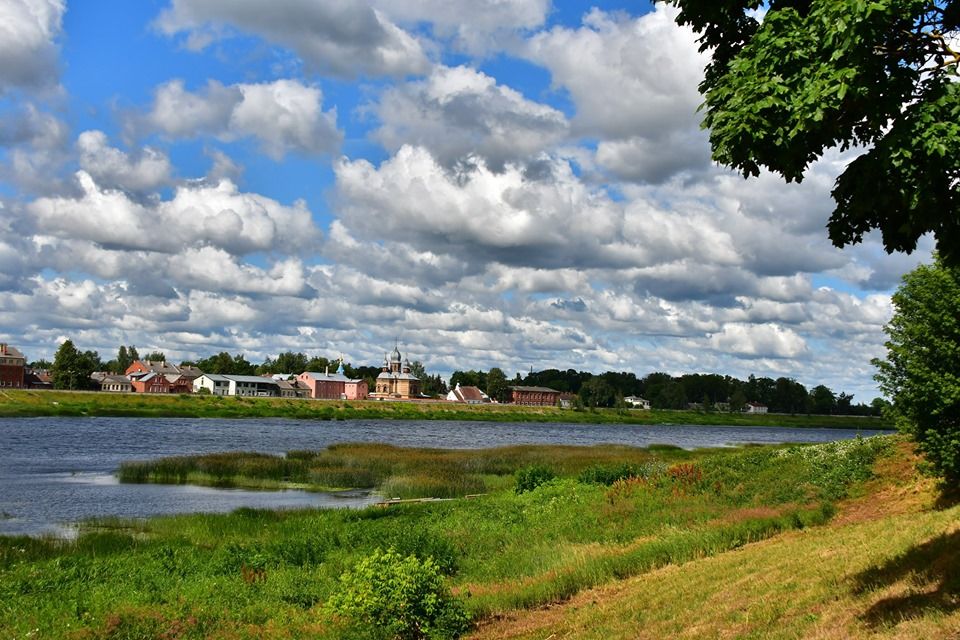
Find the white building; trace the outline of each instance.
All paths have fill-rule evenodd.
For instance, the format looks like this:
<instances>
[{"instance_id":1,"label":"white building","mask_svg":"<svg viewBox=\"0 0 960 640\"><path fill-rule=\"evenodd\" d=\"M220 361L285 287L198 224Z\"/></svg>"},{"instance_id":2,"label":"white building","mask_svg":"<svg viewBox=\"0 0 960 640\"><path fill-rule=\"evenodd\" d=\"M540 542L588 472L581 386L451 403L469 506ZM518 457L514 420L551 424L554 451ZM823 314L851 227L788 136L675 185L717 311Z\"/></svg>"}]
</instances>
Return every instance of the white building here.
<instances>
[{"instance_id":1,"label":"white building","mask_svg":"<svg viewBox=\"0 0 960 640\"><path fill-rule=\"evenodd\" d=\"M649 410L651 409L650 401L640 397L634 396L628 396L624 398L624 402L634 408Z\"/></svg>"},{"instance_id":2,"label":"white building","mask_svg":"<svg viewBox=\"0 0 960 640\"><path fill-rule=\"evenodd\" d=\"M756 402L748 402L744 408L744 413L755 414L765 414L768 412L768 408L766 405Z\"/></svg>"},{"instance_id":3,"label":"white building","mask_svg":"<svg viewBox=\"0 0 960 640\"><path fill-rule=\"evenodd\" d=\"M194 392L197 393L206 388L212 395L225 396L264 397L275 397L280 395L278 383L275 379L258 376L226 375L214 374L204 374L194 380Z\"/></svg>"},{"instance_id":4,"label":"white building","mask_svg":"<svg viewBox=\"0 0 960 640\"><path fill-rule=\"evenodd\" d=\"M203 389L207 389L208 392L213 395L223 396L230 395L229 391L230 387L228 377L218 374L203 374L193 381L193 387L194 393L199 393Z\"/></svg>"}]
</instances>

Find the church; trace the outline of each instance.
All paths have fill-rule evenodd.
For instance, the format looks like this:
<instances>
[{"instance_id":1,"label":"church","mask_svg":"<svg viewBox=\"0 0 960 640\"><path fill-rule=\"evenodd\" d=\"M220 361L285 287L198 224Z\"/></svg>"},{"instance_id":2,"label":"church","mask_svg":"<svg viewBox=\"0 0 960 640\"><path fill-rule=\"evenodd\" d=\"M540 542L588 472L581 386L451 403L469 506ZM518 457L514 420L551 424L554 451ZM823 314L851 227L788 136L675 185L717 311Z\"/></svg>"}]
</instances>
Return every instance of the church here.
<instances>
[{"instance_id":1,"label":"church","mask_svg":"<svg viewBox=\"0 0 960 640\"><path fill-rule=\"evenodd\" d=\"M403 361L397 345L389 358L385 355L381 373L377 377L375 385L375 392L370 394L371 398L384 398L407 399L420 397L420 380L411 373L409 360Z\"/></svg>"}]
</instances>

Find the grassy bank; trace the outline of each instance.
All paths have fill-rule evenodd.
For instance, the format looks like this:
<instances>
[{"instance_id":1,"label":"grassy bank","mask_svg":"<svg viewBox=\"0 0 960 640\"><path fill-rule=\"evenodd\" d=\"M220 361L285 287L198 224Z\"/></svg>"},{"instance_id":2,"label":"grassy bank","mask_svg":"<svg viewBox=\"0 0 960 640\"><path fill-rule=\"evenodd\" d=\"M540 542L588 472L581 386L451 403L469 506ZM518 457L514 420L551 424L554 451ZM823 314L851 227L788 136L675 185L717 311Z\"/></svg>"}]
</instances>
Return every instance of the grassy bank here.
<instances>
[{"instance_id":1,"label":"grassy bank","mask_svg":"<svg viewBox=\"0 0 960 640\"><path fill-rule=\"evenodd\" d=\"M323 605L339 588L338 577L378 549L393 548L406 557L432 558L459 599L477 621L569 598L583 590L665 566L721 553L787 530L822 524L833 514L835 504L869 477L876 457L890 454L891 437L785 448L753 447L736 451L633 450L625 448L515 448L475 453L476 474L497 479L489 494L475 499L349 511L266 511L243 509L228 515L186 515L139 522L102 521L92 523L72 542L18 538L0 539L0 637L142 638L341 637ZM358 467L373 470L376 460L419 460L419 468L428 476L442 467L443 451L350 450ZM532 461L558 477L518 494L510 481L512 472L529 469ZM450 452L457 464L468 464L470 452ZM614 482L618 469L631 468L634 477Z\"/></svg>"},{"instance_id":2,"label":"grassy bank","mask_svg":"<svg viewBox=\"0 0 960 640\"><path fill-rule=\"evenodd\" d=\"M531 407L508 405L467 405L437 402L319 401L299 399L222 397L203 395L116 394L87 392L9 390L0 392L0 417L57 416L202 417L233 418L258 418L275 417L322 420L362 419L439 420L464 420L469 421L657 424L817 427L863 429L892 428L885 419L868 417L787 415L778 414L756 415L687 411L649 411L604 409L577 411L552 407Z\"/></svg>"},{"instance_id":3,"label":"grassy bank","mask_svg":"<svg viewBox=\"0 0 960 640\"><path fill-rule=\"evenodd\" d=\"M473 640L530 640L551 637L572 640L625 640L672 638L764 638L790 640L805 638L960 638L960 505L940 498L928 478L918 477L906 455L882 461L878 474L855 499L842 502L829 525L785 533L735 551L684 564L668 566L637 577L583 592L562 605L511 614L485 624L469 637Z\"/></svg>"}]
</instances>

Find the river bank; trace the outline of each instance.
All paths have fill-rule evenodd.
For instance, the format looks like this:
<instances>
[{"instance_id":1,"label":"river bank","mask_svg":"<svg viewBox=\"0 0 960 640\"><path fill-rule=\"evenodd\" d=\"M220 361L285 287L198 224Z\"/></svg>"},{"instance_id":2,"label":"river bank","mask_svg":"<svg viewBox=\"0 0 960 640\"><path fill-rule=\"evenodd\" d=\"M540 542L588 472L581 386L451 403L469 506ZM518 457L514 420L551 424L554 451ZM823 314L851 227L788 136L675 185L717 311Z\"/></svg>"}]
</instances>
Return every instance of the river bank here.
<instances>
[{"instance_id":1,"label":"river bank","mask_svg":"<svg viewBox=\"0 0 960 640\"><path fill-rule=\"evenodd\" d=\"M474 405L441 402L341 401L270 398L225 397L205 395L115 394L94 392L5 390L0 393L0 417L83 416L218 418L284 418L306 420L378 419L383 420L451 420L462 421L661 425L665 424L805 427L855 429L891 429L893 424L883 417L764 414L756 415L714 412L624 409L598 409L578 411L553 407L534 407L496 404Z\"/></svg>"},{"instance_id":2,"label":"river bank","mask_svg":"<svg viewBox=\"0 0 960 640\"><path fill-rule=\"evenodd\" d=\"M225 476L246 476L248 465L231 471L230 459L212 458L213 466L184 472L208 473L212 479L184 478L189 484L119 484L114 474L126 463L231 452L257 452L277 456L289 452L320 452L326 450L351 453L335 464L306 465L311 468L350 469L363 473L364 465L357 465L355 452L363 442L383 460L388 452L397 453L408 466L416 457L399 454L414 449L470 450L495 449L501 453L532 446L597 448L628 447L696 450L768 444L827 442L885 433L867 430L747 426L638 425L427 420L292 420L284 418L245 419L161 417L89 417L56 416L0 418L0 511L11 515L0 519L0 534L38 534L61 531L63 526L92 517L112 516L139 517L188 512L225 512L244 506L259 508L286 508L296 504L311 506L323 501L321 493L297 491L244 492L235 490L200 489L196 484L258 488L293 488L273 483L275 478L261 478L252 483ZM358 475L343 476L303 478L312 488L358 486ZM379 486L386 479L379 469L371 486ZM357 501L334 499L343 506L356 506ZM289 468L280 477L297 475ZM292 455L306 462L313 457Z\"/></svg>"},{"instance_id":3,"label":"river bank","mask_svg":"<svg viewBox=\"0 0 960 640\"><path fill-rule=\"evenodd\" d=\"M801 446L712 451L610 449L573 451L545 448L519 456L497 455L495 451L458 452L443 464L420 465L426 475L444 475L447 462L498 480L489 483L490 494L473 499L354 510L273 511L242 509L230 514L196 514L137 520L103 519L86 523L74 541L0 537L0 634L5 637L110 638L344 637L343 618L331 614L329 605L346 587L343 575L386 550L436 571L474 622L490 621L515 612L565 600L583 590L665 566L721 553L787 530L817 526L831 518L838 500L862 490L876 459L897 455L893 438L880 437ZM352 450L356 467L373 472L383 452ZM632 477L617 482L617 469L630 464ZM550 474L525 473L533 459ZM401 456L408 458L441 453L420 451Z\"/></svg>"}]
</instances>

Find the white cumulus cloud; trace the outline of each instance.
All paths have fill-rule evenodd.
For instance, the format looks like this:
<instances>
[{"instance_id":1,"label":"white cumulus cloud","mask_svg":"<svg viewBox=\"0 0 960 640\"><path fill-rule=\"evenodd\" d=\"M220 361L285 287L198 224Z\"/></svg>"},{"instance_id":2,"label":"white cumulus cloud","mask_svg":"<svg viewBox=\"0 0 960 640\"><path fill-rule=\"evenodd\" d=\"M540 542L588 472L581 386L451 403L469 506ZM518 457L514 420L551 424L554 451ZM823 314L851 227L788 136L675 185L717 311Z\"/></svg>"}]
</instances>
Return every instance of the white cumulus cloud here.
<instances>
[{"instance_id":1,"label":"white cumulus cloud","mask_svg":"<svg viewBox=\"0 0 960 640\"><path fill-rule=\"evenodd\" d=\"M343 77L394 75L399 76L427 71L429 62L419 41L366 3L349 0L334 0L323 2L311 0L275 0L271 2L237 2L233 0L174 0L157 18L157 27L168 36L186 32L189 46L200 50L213 41L230 35L232 30L248 33L293 50L312 70Z\"/></svg>"},{"instance_id":2,"label":"white cumulus cloud","mask_svg":"<svg viewBox=\"0 0 960 640\"><path fill-rule=\"evenodd\" d=\"M212 80L201 91L189 92L178 79L157 87L152 108L140 121L140 126L150 131L158 131L172 138L187 138L207 135L226 141L244 138L256 138L266 154L278 159L291 150L307 154L334 152L343 138L336 124L336 109L322 111L322 90L295 80L282 79L269 83L224 85Z\"/></svg>"}]
</instances>

